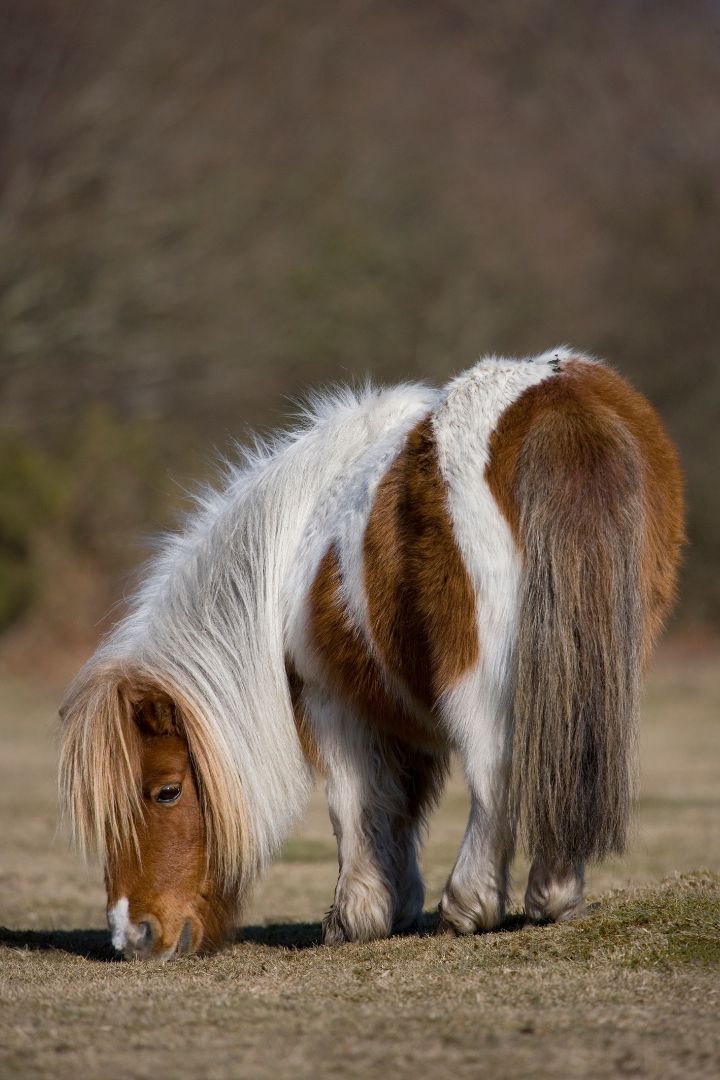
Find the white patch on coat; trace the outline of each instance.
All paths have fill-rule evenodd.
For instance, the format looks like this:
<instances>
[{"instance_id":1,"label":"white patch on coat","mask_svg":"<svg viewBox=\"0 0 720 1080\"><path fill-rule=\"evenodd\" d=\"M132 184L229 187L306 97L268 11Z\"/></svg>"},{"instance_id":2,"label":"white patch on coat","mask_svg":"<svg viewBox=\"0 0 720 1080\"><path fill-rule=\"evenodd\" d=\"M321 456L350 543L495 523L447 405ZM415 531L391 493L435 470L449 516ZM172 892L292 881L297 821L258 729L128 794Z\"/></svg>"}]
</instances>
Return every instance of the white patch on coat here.
<instances>
[{"instance_id":1,"label":"white patch on coat","mask_svg":"<svg viewBox=\"0 0 720 1080\"><path fill-rule=\"evenodd\" d=\"M450 383L435 416L434 425L440 468L447 487L449 509L456 541L475 590L479 652L478 663L442 696L441 713L451 739L460 754L472 798L472 809L466 833L443 903L443 913L451 920L455 910L457 929L488 928L502 918L512 840L508 833L505 802L510 746L511 670L523 562L508 524L486 481L490 439L502 415L527 389L555 375L557 364L572 354L568 349L557 349L528 360L485 359Z\"/></svg>"},{"instance_id":2,"label":"white patch on coat","mask_svg":"<svg viewBox=\"0 0 720 1080\"><path fill-rule=\"evenodd\" d=\"M484 474L489 461L489 442L502 414L530 387L554 375L553 357L562 350L553 350L542 357L525 361L488 358L451 382L433 420L441 473L447 486L449 510L458 547L475 589L480 647L479 663L445 695L441 710L471 773L475 770L475 763L496 759L505 742L504 723L508 705L509 663L514 639L522 560L507 522L493 496ZM480 763L475 783L482 792L484 785L483 767Z\"/></svg>"}]
</instances>

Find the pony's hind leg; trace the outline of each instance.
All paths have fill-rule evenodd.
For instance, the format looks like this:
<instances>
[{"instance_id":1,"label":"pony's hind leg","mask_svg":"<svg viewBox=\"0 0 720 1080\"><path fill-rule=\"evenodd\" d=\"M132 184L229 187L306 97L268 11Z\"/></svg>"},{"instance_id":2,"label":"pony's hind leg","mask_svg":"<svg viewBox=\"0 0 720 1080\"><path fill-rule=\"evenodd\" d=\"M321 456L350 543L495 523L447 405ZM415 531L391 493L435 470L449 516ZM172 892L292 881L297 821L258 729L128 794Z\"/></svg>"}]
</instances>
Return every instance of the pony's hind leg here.
<instances>
[{"instance_id":1,"label":"pony's hind leg","mask_svg":"<svg viewBox=\"0 0 720 1080\"><path fill-rule=\"evenodd\" d=\"M440 932L464 934L492 930L501 924L505 918L509 878L509 868L513 853L513 842L508 823L505 801L502 795L484 794L471 789L471 807L469 820L457 860L446 885L440 903Z\"/></svg>"},{"instance_id":2,"label":"pony's hind leg","mask_svg":"<svg viewBox=\"0 0 720 1080\"><path fill-rule=\"evenodd\" d=\"M541 859L536 857L532 863L525 896L525 911L528 919L534 922L563 921L582 915L584 909L584 868L582 864L562 870L550 867Z\"/></svg>"},{"instance_id":3,"label":"pony's hind leg","mask_svg":"<svg viewBox=\"0 0 720 1080\"><path fill-rule=\"evenodd\" d=\"M508 811L509 745L509 711L504 702L503 687L484 676L482 669L478 669L444 699L443 711L449 730L455 734L471 797L470 815L459 853L440 902L440 931L464 934L494 929L503 922L506 912L510 865L514 851L514 835Z\"/></svg>"}]
</instances>

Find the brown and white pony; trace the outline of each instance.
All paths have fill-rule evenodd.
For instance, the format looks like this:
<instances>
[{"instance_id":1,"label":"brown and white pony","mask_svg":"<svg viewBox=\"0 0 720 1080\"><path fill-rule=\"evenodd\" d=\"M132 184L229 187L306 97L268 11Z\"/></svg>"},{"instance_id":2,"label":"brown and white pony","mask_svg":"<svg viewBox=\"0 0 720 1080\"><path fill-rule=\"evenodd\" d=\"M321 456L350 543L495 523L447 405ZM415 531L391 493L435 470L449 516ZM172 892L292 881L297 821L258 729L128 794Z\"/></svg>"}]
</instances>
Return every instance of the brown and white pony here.
<instances>
[{"instance_id":1,"label":"brown and white pony","mask_svg":"<svg viewBox=\"0 0 720 1080\"><path fill-rule=\"evenodd\" d=\"M467 830L441 902L442 929L464 933L496 927L505 915L509 863L519 836L533 858L525 902L529 919L566 919L582 909L584 863L623 850L632 800L639 678L672 600L683 531L682 484L675 452L650 404L605 365L560 349L528 360L486 358L439 391L415 384L317 400L301 428L229 469L223 491L208 493L183 532L165 542L129 612L79 674L62 709L61 788L78 840L104 856L112 942L129 956L168 956L218 947L236 919L239 901L302 813L315 768L324 775L341 866L334 901L324 921L324 942L364 941L414 926L425 895L416 860L423 823L441 791L451 751L462 760L472 803Z\"/></svg>"}]
</instances>

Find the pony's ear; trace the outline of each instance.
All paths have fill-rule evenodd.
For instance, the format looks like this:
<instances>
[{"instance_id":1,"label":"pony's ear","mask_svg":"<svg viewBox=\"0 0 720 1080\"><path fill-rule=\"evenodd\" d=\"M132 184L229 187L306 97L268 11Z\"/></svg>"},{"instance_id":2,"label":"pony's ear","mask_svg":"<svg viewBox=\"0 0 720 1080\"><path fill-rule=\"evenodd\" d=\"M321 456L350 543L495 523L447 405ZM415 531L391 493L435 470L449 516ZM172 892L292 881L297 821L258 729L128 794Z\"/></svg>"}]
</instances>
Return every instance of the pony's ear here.
<instances>
[{"instance_id":1,"label":"pony's ear","mask_svg":"<svg viewBox=\"0 0 720 1080\"><path fill-rule=\"evenodd\" d=\"M121 690L127 699L135 722L142 732L149 735L176 735L181 733L177 707L169 695L158 689L143 685L125 683Z\"/></svg>"}]
</instances>

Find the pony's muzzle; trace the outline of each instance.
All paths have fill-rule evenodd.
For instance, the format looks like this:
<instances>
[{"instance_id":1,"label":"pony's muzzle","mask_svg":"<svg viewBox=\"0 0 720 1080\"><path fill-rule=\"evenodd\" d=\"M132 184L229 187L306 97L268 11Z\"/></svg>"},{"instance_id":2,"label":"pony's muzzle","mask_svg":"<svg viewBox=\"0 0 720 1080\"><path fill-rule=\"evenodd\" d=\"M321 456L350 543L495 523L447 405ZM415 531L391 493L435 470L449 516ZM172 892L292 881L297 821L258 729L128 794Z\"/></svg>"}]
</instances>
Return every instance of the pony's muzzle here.
<instances>
[{"instance_id":1,"label":"pony's muzzle","mask_svg":"<svg viewBox=\"0 0 720 1080\"><path fill-rule=\"evenodd\" d=\"M114 948L128 960L154 959L167 960L180 955L187 955L195 951L202 936L201 925L195 926L192 917L186 917L175 937L163 934L163 928L155 915L147 914L136 922L130 919L127 899L123 898L108 910L108 922L111 932L111 938Z\"/></svg>"}]
</instances>

